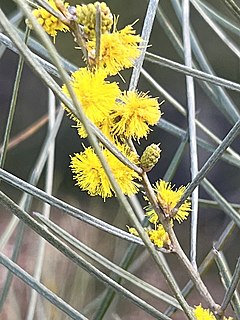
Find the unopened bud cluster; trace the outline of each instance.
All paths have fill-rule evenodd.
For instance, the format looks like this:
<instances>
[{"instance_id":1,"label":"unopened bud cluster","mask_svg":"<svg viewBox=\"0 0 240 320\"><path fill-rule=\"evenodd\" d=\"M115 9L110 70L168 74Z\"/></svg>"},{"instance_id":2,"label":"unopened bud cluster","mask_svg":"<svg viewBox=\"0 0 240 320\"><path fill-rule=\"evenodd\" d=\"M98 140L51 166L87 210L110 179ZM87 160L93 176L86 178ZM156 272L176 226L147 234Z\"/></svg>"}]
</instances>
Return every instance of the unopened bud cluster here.
<instances>
[{"instance_id":1,"label":"unopened bud cluster","mask_svg":"<svg viewBox=\"0 0 240 320\"><path fill-rule=\"evenodd\" d=\"M83 25L83 29L85 34L89 41L95 37L95 34L96 16L97 9L98 5L101 13L101 33L103 34L108 32L111 30L113 23L113 16L109 8L106 4L105 2L98 2L98 1L94 3L90 3L86 5L85 4L81 5L76 5L76 10L77 22L82 25Z\"/></svg>"},{"instance_id":2,"label":"unopened bud cluster","mask_svg":"<svg viewBox=\"0 0 240 320\"><path fill-rule=\"evenodd\" d=\"M140 159L140 164L142 169L146 172L150 171L156 164L158 161L160 157L161 150L158 145L154 144L151 144L145 149Z\"/></svg>"}]
</instances>

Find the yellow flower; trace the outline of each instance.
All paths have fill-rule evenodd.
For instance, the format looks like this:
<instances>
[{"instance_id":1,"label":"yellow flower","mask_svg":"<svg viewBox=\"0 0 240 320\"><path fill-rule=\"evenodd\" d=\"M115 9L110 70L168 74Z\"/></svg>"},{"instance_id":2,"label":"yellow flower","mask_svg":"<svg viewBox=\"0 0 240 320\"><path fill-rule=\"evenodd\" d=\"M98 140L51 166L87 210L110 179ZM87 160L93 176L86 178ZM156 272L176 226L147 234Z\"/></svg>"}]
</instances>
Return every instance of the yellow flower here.
<instances>
[{"instance_id":1,"label":"yellow flower","mask_svg":"<svg viewBox=\"0 0 240 320\"><path fill-rule=\"evenodd\" d=\"M116 82L111 83L105 80L106 76L106 72L104 70L100 69L92 71L86 68L81 68L73 73L71 83L76 95L79 100L86 115L93 123L98 124L104 122L105 120L110 114L115 106L116 100L120 94L120 90ZM76 117L72 116L73 119L77 122L77 126L82 130L82 127L80 122ZM63 92L69 96L68 90L65 85L62 88ZM65 109L69 112L67 108Z\"/></svg>"},{"instance_id":2,"label":"yellow flower","mask_svg":"<svg viewBox=\"0 0 240 320\"><path fill-rule=\"evenodd\" d=\"M61 21L46 10L42 8L40 8L32 11L33 14L37 19L39 23L49 35L55 38L57 34L57 30L66 32L70 29L64 24ZM55 4L54 0L48 0L47 2L55 11L59 11ZM64 3L66 9L69 5L68 3Z\"/></svg>"},{"instance_id":3,"label":"yellow flower","mask_svg":"<svg viewBox=\"0 0 240 320\"><path fill-rule=\"evenodd\" d=\"M113 121L115 124L113 128L113 133L117 135L122 135L128 138L132 138L138 140L143 137L146 137L150 130L149 125L153 125L157 123L161 115L157 98L152 98L145 93L140 93L132 91L124 92L120 98L122 102L118 104L118 107L112 115Z\"/></svg>"},{"instance_id":4,"label":"yellow flower","mask_svg":"<svg viewBox=\"0 0 240 320\"><path fill-rule=\"evenodd\" d=\"M139 47L138 45L142 40L140 36L135 34L136 32L132 27L132 25L128 25L123 29L119 31L116 31L116 24L112 33L108 33L102 34L101 39L100 57L99 62L99 67L104 67L109 75L115 75L120 71L127 68L133 67L135 60L139 57L140 53ZM91 40L87 44L90 58L95 59L95 55L96 39Z\"/></svg>"},{"instance_id":5,"label":"yellow flower","mask_svg":"<svg viewBox=\"0 0 240 320\"><path fill-rule=\"evenodd\" d=\"M115 140L113 135L112 132L112 123L109 117L107 117L101 121L96 122L95 124L102 132L108 139L114 143ZM69 112L70 118L72 118L76 123L76 125L72 127L76 127L78 133L81 138L86 138L87 136L87 134L85 129L81 122L74 116L70 113Z\"/></svg>"},{"instance_id":6,"label":"yellow flower","mask_svg":"<svg viewBox=\"0 0 240 320\"><path fill-rule=\"evenodd\" d=\"M127 226L129 233L130 233L136 236L139 236L139 234L137 230L133 227L129 227L127 224Z\"/></svg>"},{"instance_id":7,"label":"yellow flower","mask_svg":"<svg viewBox=\"0 0 240 320\"><path fill-rule=\"evenodd\" d=\"M164 247L165 246L169 247L169 246L171 243L170 239L167 232L166 232L161 224L158 224L156 229L148 230L150 229L145 229L146 232L149 237L149 238L154 245L160 248ZM140 236L139 235L137 231L134 227L131 227L127 226L129 233L130 233L136 236Z\"/></svg>"},{"instance_id":8,"label":"yellow flower","mask_svg":"<svg viewBox=\"0 0 240 320\"><path fill-rule=\"evenodd\" d=\"M159 222L158 216L154 210L149 210L146 214L150 223L154 224L154 229L145 229L145 231L149 237L149 238L154 245L160 248L164 247L164 246L169 248L171 244L171 241L168 234L165 230L163 226ZM139 236L139 235L136 229L132 227L127 226L129 232L135 236Z\"/></svg>"},{"instance_id":9,"label":"yellow flower","mask_svg":"<svg viewBox=\"0 0 240 320\"><path fill-rule=\"evenodd\" d=\"M194 313L194 317L195 316L197 320L214 320L216 319L212 312L209 311L209 309L203 309L201 305L201 303L199 306L195 307Z\"/></svg>"},{"instance_id":10,"label":"yellow flower","mask_svg":"<svg viewBox=\"0 0 240 320\"><path fill-rule=\"evenodd\" d=\"M114 141L114 135L112 133L112 125L113 125L110 117L108 117L106 118L102 121L96 124L97 126L108 139L114 143L115 139Z\"/></svg>"},{"instance_id":11,"label":"yellow flower","mask_svg":"<svg viewBox=\"0 0 240 320\"><path fill-rule=\"evenodd\" d=\"M76 184L83 190L88 192L92 196L100 195L105 201L105 198L113 196L114 191L108 178L99 160L92 147L87 147L82 153L78 153L71 157L71 162L70 166L74 175L74 180L78 181ZM124 194L128 195L132 195L138 192L138 184L132 180L136 179L140 180L140 176L133 170L124 165L121 161L116 158L111 152L103 148L103 153L111 169L113 174L121 189ZM119 150L132 162L136 162L136 155L124 146L118 146Z\"/></svg>"},{"instance_id":12,"label":"yellow flower","mask_svg":"<svg viewBox=\"0 0 240 320\"><path fill-rule=\"evenodd\" d=\"M157 224L159 221L159 220L158 216L154 210L150 210L146 212L146 214L148 217L148 221L153 224L155 225L155 229Z\"/></svg>"},{"instance_id":13,"label":"yellow flower","mask_svg":"<svg viewBox=\"0 0 240 320\"><path fill-rule=\"evenodd\" d=\"M156 193L157 199L165 214L171 217L172 213L171 211L176 205L180 200L186 188L187 187L181 186L179 189L173 190L174 185L173 187L170 182L166 182L162 180L160 180L160 181L156 183L155 189L154 189ZM186 200L180 207L177 213L173 218L177 220L180 223L188 217L189 213L191 210L191 205L190 201Z\"/></svg>"},{"instance_id":14,"label":"yellow flower","mask_svg":"<svg viewBox=\"0 0 240 320\"><path fill-rule=\"evenodd\" d=\"M149 237L153 244L160 248L161 248L166 245L167 246L169 246L171 243L168 233L165 231L164 227L160 224L158 224L156 229L148 230L146 230Z\"/></svg>"},{"instance_id":15,"label":"yellow flower","mask_svg":"<svg viewBox=\"0 0 240 320\"><path fill-rule=\"evenodd\" d=\"M82 138L87 138L87 133L84 127L80 121L69 112L69 114L68 114L70 117L71 118L76 122L76 125L71 127L76 127L77 129L78 135Z\"/></svg>"},{"instance_id":16,"label":"yellow flower","mask_svg":"<svg viewBox=\"0 0 240 320\"><path fill-rule=\"evenodd\" d=\"M197 320L215 320L217 319L212 312L208 309L206 309L202 308L201 303L200 305L195 307L194 313L194 317L195 316ZM231 317L228 318L224 317L222 318L225 320L233 320L233 318Z\"/></svg>"}]
</instances>

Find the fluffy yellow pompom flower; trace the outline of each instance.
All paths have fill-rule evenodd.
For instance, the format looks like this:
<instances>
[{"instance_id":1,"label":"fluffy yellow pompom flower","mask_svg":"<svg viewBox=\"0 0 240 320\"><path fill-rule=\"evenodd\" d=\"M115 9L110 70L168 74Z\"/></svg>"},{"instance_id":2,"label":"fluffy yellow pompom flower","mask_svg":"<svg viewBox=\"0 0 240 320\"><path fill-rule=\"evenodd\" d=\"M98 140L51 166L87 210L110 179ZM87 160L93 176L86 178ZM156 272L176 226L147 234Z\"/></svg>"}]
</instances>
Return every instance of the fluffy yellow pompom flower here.
<instances>
[{"instance_id":1,"label":"fluffy yellow pompom flower","mask_svg":"<svg viewBox=\"0 0 240 320\"><path fill-rule=\"evenodd\" d=\"M212 312L208 309L206 309L202 308L201 303L199 306L195 307L194 313L194 317L195 316L197 320L216 320L216 318ZM231 317L227 318L225 317L222 319L227 320L233 320L233 318Z\"/></svg>"},{"instance_id":2,"label":"fluffy yellow pompom flower","mask_svg":"<svg viewBox=\"0 0 240 320\"><path fill-rule=\"evenodd\" d=\"M176 190L173 190L170 182L166 182L162 180L158 181L154 189L157 199L165 214L171 218L171 210L172 210L181 198L185 190L183 186ZM162 224L160 223L159 218L155 210L151 209L151 205L147 206L147 210L146 214L150 223L154 225L154 229L145 229L147 234L148 234L149 238L154 245L160 248L165 247L171 250L171 240L168 233L165 230ZM191 205L187 199L179 209L177 213L173 218L177 220L179 223L186 219L187 219L188 215L191 210ZM129 232L136 235L134 228L128 228ZM169 223L173 228L173 221L174 220L170 219Z\"/></svg>"},{"instance_id":3,"label":"fluffy yellow pompom flower","mask_svg":"<svg viewBox=\"0 0 240 320\"><path fill-rule=\"evenodd\" d=\"M92 147L88 147L82 152L75 155L71 157L71 162L70 166L74 175L74 180L77 181L76 185L78 185L82 190L87 191L89 195L93 196L100 195L104 200L108 197L113 197L114 191L108 178L99 160ZM103 153L113 173L115 178L124 194L128 195L132 195L138 192L138 184L132 180L136 179L140 179L140 176L133 170L124 165L121 161L116 158L111 152L106 149L103 149ZM120 146L119 149L130 161L135 162L137 161L135 154L131 152L123 146Z\"/></svg>"},{"instance_id":4,"label":"fluffy yellow pompom flower","mask_svg":"<svg viewBox=\"0 0 240 320\"><path fill-rule=\"evenodd\" d=\"M155 125L161 117L161 114L157 98L152 98L145 93L132 91L128 91L123 93L120 99L123 103L119 103L117 107L112 115L113 121L115 124L113 127L113 133L117 135L122 135L127 138L131 138L139 140L141 138L146 137L150 130L149 125Z\"/></svg>"},{"instance_id":5,"label":"fluffy yellow pompom flower","mask_svg":"<svg viewBox=\"0 0 240 320\"><path fill-rule=\"evenodd\" d=\"M160 224L158 224L156 229L148 230L147 229L147 233L152 243L156 246L160 248L161 248L166 245L167 246L169 246L171 243L168 233L165 231L164 227Z\"/></svg>"},{"instance_id":6,"label":"fluffy yellow pompom flower","mask_svg":"<svg viewBox=\"0 0 240 320\"><path fill-rule=\"evenodd\" d=\"M112 132L112 123L109 117L107 117L101 121L99 121L95 122L95 124L102 132L108 139L114 143L115 140L113 135ZM81 122L74 116L70 113L69 112L70 117L76 122L76 125L72 127L76 127L78 133L81 138L86 138L87 136L87 134L85 129Z\"/></svg>"},{"instance_id":7,"label":"fluffy yellow pompom flower","mask_svg":"<svg viewBox=\"0 0 240 320\"><path fill-rule=\"evenodd\" d=\"M171 245L171 241L168 234L165 230L163 226L159 223L159 219L155 211L153 210L149 210L146 214L150 223L154 224L154 229L145 229L146 232L149 238L154 245L160 248L164 247L169 249ZM139 235L136 229L132 227L127 226L129 232L135 236L139 236Z\"/></svg>"},{"instance_id":8,"label":"fluffy yellow pompom flower","mask_svg":"<svg viewBox=\"0 0 240 320\"><path fill-rule=\"evenodd\" d=\"M160 205L163 209L165 214L169 215L171 218L171 211L176 205L180 200L186 188L187 187L181 186L179 189L173 190L174 186L171 185L171 182L168 182L161 180L160 181L156 183L156 185L154 189L156 193L157 199ZM172 218L176 219L180 224L183 220L186 220L191 210L191 205L190 201L186 200L180 207L178 210L177 214Z\"/></svg>"},{"instance_id":9,"label":"fluffy yellow pompom flower","mask_svg":"<svg viewBox=\"0 0 240 320\"><path fill-rule=\"evenodd\" d=\"M119 31L114 30L112 33L108 33L102 34L101 39L100 57L99 62L99 67L103 67L109 75L115 75L120 71L127 68L133 67L135 60L139 57L140 53L139 47L138 45L142 40L140 36L135 34L136 32L132 27L132 25L127 25L125 28ZM95 59L95 55L96 39L91 40L87 44L90 58Z\"/></svg>"},{"instance_id":10,"label":"fluffy yellow pompom flower","mask_svg":"<svg viewBox=\"0 0 240 320\"><path fill-rule=\"evenodd\" d=\"M216 319L212 312L209 311L209 309L203 309L201 305L200 305L196 307L194 311L194 316L195 316L197 320L214 320Z\"/></svg>"},{"instance_id":11,"label":"fluffy yellow pompom flower","mask_svg":"<svg viewBox=\"0 0 240 320\"><path fill-rule=\"evenodd\" d=\"M93 123L98 124L103 122L111 113L115 106L117 97L120 95L120 90L116 82L109 83L111 82L105 80L106 76L106 72L104 70L100 69L91 72L88 68L81 68L73 73L72 76L71 83L76 95L79 100L86 115ZM80 129L80 135L84 133L81 126L80 121L76 117L72 116L72 117L77 123L77 125ZM69 96L68 90L65 85L61 88L65 94ZM66 108L68 112L70 111Z\"/></svg>"},{"instance_id":12,"label":"fluffy yellow pompom flower","mask_svg":"<svg viewBox=\"0 0 240 320\"><path fill-rule=\"evenodd\" d=\"M37 19L39 23L49 35L55 38L57 34L57 31L62 31L66 32L70 29L64 24L61 21L46 10L42 8L40 8L32 11L33 14ZM55 4L54 0L48 0L47 2L55 11L59 11ZM68 3L64 3L66 9L69 5Z\"/></svg>"}]
</instances>

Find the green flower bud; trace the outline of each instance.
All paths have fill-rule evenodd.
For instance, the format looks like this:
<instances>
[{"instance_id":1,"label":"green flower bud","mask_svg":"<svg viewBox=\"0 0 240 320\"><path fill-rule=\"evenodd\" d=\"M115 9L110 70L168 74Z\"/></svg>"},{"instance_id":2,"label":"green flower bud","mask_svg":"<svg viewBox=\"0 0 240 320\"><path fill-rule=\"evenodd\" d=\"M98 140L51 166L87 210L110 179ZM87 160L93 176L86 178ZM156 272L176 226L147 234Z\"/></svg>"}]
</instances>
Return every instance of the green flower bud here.
<instances>
[{"instance_id":1,"label":"green flower bud","mask_svg":"<svg viewBox=\"0 0 240 320\"><path fill-rule=\"evenodd\" d=\"M161 150L159 147L159 145L154 144L150 144L152 145L147 146L142 155L140 159L140 165L142 169L146 172L148 172L155 166L158 161L160 157Z\"/></svg>"},{"instance_id":2,"label":"green flower bud","mask_svg":"<svg viewBox=\"0 0 240 320\"><path fill-rule=\"evenodd\" d=\"M78 5L76 5L76 12L77 22L82 25L83 25L83 29L88 40L92 40L95 36L95 32L96 16L97 8L98 4L100 6L101 16L101 32L104 33L110 32L113 22L113 16L109 8L106 4L105 2L100 2L96 1L98 2L93 3Z\"/></svg>"}]
</instances>

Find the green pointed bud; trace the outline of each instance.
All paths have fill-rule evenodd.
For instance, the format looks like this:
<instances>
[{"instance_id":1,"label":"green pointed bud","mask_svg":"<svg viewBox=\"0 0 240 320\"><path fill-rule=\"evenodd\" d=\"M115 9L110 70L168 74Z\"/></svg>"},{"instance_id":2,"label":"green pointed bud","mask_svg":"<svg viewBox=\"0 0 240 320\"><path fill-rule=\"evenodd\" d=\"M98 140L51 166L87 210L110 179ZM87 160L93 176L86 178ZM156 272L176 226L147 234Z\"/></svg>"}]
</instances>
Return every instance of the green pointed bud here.
<instances>
[{"instance_id":1,"label":"green pointed bud","mask_svg":"<svg viewBox=\"0 0 240 320\"><path fill-rule=\"evenodd\" d=\"M159 143L158 145L154 144L150 144L152 145L147 146L140 159L140 165L142 169L146 172L148 172L155 166L158 161L160 157L161 150L159 147Z\"/></svg>"}]
</instances>

